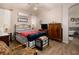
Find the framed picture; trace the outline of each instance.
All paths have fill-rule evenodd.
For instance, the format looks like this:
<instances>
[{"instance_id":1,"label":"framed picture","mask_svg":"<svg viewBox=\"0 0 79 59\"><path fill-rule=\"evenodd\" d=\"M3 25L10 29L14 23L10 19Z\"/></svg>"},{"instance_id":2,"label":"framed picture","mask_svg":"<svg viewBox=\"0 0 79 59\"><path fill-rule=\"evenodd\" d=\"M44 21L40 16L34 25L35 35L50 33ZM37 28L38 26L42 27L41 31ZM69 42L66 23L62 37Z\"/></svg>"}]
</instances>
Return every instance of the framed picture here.
<instances>
[{"instance_id":1,"label":"framed picture","mask_svg":"<svg viewBox=\"0 0 79 59\"><path fill-rule=\"evenodd\" d=\"M71 18L71 21L74 22L79 22L79 18Z\"/></svg>"},{"instance_id":2,"label":"framed picture","mask_svg":"<svg viewBox=\"0 0 79 59\"><path fill-rule=\"evenodd\" d=\"M24 17L19 17L18 20L18 22L28 22L28 18Z\"/></svg>"},{"instance_id":3,"label":"framed picture","mask_svg":"<svg viewBox=\"0 0 79 59\"><path fill-rule=\"evenodd\" d=\"M74 22L75 20L75 18L71 18L71 21Z\"/></svg>"},{"instance_id":4,"label":"framed picture","mask_svg":"<svg viewBox=\"0 0 79 59\"><path fill-rule=\"evenodd\" d=\"M28 22L28 16L27 15L22 13L18 13L18 20L16 21L21 22Z\"/></svg>"}]
</instances>

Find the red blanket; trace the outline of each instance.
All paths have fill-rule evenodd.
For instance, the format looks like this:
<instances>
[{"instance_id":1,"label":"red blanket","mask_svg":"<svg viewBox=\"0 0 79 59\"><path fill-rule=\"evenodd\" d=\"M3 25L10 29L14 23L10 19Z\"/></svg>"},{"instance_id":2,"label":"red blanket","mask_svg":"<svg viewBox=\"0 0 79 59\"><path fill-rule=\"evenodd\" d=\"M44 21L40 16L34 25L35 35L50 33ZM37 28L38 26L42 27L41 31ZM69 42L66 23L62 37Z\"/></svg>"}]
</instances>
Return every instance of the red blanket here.
<instances>
[{"instance_id":1,"label":"red blanket","mask_svg":"<svg viewBox=\"0 0 79 59\"><path fill-rule=\"evenodd\" d=\"M37 31L32 31L28 32L29 31L25 32L21 32L20 34L26 37L31 34L35 34L39 32Z\"/></svg>"}]
</instances>

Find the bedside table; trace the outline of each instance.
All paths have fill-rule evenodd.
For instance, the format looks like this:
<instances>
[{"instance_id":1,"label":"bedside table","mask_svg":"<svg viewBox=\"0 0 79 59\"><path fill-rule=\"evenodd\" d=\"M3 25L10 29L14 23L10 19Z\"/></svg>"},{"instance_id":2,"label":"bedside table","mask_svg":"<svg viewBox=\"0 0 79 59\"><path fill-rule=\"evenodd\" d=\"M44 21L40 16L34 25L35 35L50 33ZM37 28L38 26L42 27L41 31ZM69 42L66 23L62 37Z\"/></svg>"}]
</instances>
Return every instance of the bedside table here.
<instances>
[{"instance_id":1,"label":"bedside table","mask_svg":"<svg viewBox=\"0 0 79 59\"><path fill-rule=\"evenodd\" d=\"M6 33L2 33L4 34L0 34L0 40L3 41L9 46L9 39L10 35Z\"/></svg>"}]
</instances>

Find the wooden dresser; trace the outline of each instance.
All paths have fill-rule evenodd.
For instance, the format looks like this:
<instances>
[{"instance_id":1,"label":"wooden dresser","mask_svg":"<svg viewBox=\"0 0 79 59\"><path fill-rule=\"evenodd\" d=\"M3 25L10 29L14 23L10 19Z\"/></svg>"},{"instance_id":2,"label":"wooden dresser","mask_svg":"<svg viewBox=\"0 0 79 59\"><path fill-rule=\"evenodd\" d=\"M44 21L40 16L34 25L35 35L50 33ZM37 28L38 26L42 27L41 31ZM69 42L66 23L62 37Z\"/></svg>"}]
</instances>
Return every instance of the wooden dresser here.
<instances>
[{"instance_id":1,"label":"wooden dresser","mask_svg":"<svg viewBox=\"0 0 79 59\"><path fill-rule=\"evenodd\" d=\"M0 40L3 41L9 46L9 41L10 35L8 34L0 34Z\"/></svg>"},{"instance_id":2,"label":"wooden dresser","mask_svg":"<svg viewBox=\"0 0 79 59\"><path fill-rule=\"evenodd\" d=\"M62 28L61 23L52 23L48 25L48 37L51 39L62 42Z\"/></svg>"}]
</instances>

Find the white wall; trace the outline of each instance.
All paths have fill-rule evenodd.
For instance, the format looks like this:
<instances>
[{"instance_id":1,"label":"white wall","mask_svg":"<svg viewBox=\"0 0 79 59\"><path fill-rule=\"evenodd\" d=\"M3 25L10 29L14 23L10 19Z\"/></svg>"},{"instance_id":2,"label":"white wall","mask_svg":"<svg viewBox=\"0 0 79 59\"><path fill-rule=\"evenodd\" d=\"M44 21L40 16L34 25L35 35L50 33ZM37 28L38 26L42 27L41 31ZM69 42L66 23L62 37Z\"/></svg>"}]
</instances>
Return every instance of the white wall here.
<instances>
[{"instance_id":1,"label":"white wall","mask_svg":"<svg viewBox=\"0 0 79 59\"><path fill-rule=\"evenodd\" d=\"M34 26L34 29L40 29L41 28L40 23L40 19L39 21L38 17L32 15L31 18L31 24L33 28Z\"/></svg>"},{"instance_id":2,"label":"white wall","mask_svg":"<svg viewBox=\"0 0 79 59\"><path fill-rule=\"evenodd\" d=\"M29 15L26 11L15 9L11 11L11 32L13 33L14 32L14 28L15 24L22 24L22 22L18 22L17 19L18 21L18 13L20 12L26 14L27 14L27 17ZM23 24L25 23L26 24L24 21Z\"/></svg>"},{"instance_id":3,"label":"white wall","mask_svg":"<svg viewBox=\"0 0 79 59\"><path fill-rule=\"evenodd\" d=\"M18 16L18 12L20 12L26 14L27 14L27 16L29 19L29 24L34 24L34 26L37 30L38 29L40 28L39 21L38 17L34 15L31 14L31 12L29 12L26 10L27 11L21 10L17 10L15 9L11 11L11 31L13 34L14 30L14 25L17 24L23 24L21 22L17 22ZM24 22L23 23L24 25ZM25 22L25 24L26 24L26 23Z\"/></svg>"},{"instance_id":4,"label":"white wall","mask_svg":"<svg viewBox=\"0 0 79 59\"><path fill-rule=\"evenodd\" d=\"M45 9L40 10L39 15L39 17L41 21L41 23L44 23L42 24L47 23L45 24L56 22L61 23L62 19L62 11L61 4L58 4L53 7L51 6L52 7L48 6L51 8ZM49 9L49 10L48 11L48 9Z\"/></svg>"},{"instance_id":5,"label":"white wall","mask_svg":"<svg viewBox=\"0 0 79 59\"><path fill-rule=\"evenodd\" d=\"M63 29L63 42L68 43L68 7L65 5L63 5L63 23L62 21Z\"/></svg>"},{"instance_id":6,"label":"white wall","mask_svg":"<svg viewBox=\"0 0 79 59\"><path fill-rule=\"evenodd\" d=\"M63 42L68 43L69 42L68 33L68 25L69 13L69 8L73 5L75 4L63 4L63 14L62 12L63 16L62 15L63 19L63 23L62 21L63 29Z\"/></svg>"},{"instance_id":7,"label":"white wall","mask_svg":"<svg viewBox=\"0 0 79 59\"><path fill-rule=\"evenodd\" d=\"M28 19L33 21L29 22L29 23L34 24L35 28L38 29L40 28L39 19L38 20L37 16L30 15L30 12L29 12L22 10L16 10L18 9L10 10L4 9L0 9L0 27L1 31L5 31L4 30L3 26L6 25L4 26L8 28L8 32L12 32L13 34L14 30L14 25L16 24L20 24L20 22L17 22L18 16L18 12L21 12L27 14L28 18L30 16L31 17L32 16L34 17ZM24 23L23 22L23 24L24 24Z\"/></svg>"}]
</instances>

